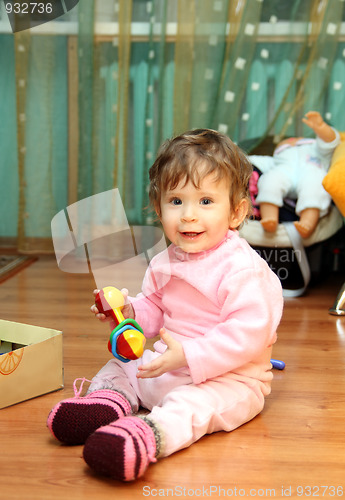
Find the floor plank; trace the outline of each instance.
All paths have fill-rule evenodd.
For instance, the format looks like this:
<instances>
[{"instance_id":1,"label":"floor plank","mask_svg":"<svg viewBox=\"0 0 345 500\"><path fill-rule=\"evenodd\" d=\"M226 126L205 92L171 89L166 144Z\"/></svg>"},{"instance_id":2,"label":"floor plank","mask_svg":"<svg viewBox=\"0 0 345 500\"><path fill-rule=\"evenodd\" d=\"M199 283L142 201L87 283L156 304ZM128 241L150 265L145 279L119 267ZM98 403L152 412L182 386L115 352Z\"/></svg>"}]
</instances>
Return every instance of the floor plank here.
<instances>
[{"instance_id":1,"label":"floor plank","mask_svg":"<svg viewBox=\"0 0 345 500\"><path fill-rule=\"evenodd\" d=\"M122 484L96 476L85 465L82 458L82 447L62 446L49 436L45 422L51 407L60 400L73 395L72 383L76 377L91 378L108 358L107 345L108 331L106 326L95 320L89 310L95 285L92 276L64 273L58 269L54 257L41 257L38 261L2 284L0 288L1 318L64 331L64 351L65 389L0 410L0 473L1 477L0 498L5 500L20 499L30 500L109 499L111 495L121 499L161 496L261 497L298 498L309 496L332 498L341 496L344 487L345 439L345 319L328 315L328 308L332 305L341 284L341 276L331 276L324 282L310 289L305 297L286 299L283 319L278 331L279 337L273 356L286 362L286 370L274 372L273 390L261 415L232 433L218 433L204 438L189 448L160 461L150 467L143 478L132 484ZM311 486L313 490L297 488Z\"/></svg>"}]
</instances>

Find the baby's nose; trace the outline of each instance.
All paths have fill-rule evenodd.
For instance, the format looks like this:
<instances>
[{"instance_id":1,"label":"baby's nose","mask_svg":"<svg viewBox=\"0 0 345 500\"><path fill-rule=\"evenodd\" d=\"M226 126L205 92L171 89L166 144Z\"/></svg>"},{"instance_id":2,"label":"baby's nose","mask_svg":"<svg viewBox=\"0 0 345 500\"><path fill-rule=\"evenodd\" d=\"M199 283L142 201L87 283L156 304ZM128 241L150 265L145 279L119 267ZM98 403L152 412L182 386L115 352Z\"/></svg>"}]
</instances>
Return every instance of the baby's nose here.
<instances>
[{"instance_id":1,"label":"baby's nose","mask_svg":"<svg viewBox=\"0 0 345 500\"><path fill-rule=\"evenodd\" d=\"M197 220L197 215L195 211L191 208L187 208L183 213L181 217L181 220L186 222L193 221Z\"/></svg>"}]
</instances>

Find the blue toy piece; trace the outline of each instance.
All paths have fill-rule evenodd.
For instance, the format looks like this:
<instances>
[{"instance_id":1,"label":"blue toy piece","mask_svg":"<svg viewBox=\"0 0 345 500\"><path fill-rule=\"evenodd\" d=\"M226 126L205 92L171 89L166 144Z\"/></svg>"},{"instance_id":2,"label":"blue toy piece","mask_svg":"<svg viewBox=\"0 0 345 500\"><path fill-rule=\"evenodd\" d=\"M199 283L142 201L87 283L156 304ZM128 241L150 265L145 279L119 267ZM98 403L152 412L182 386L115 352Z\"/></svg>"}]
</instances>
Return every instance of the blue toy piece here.
<instances>
[{"instance_id":1,"label":"blue toy piece","mask_svg":"<svg viewBox=\"0 0 345 500\"><path fill-rule=\"evenodd\" d=\"M271 359L271 363L273 368L280 370L283 370L285 367L285 363L282 361L274 359Z\"/></svg>"}]
</instances>

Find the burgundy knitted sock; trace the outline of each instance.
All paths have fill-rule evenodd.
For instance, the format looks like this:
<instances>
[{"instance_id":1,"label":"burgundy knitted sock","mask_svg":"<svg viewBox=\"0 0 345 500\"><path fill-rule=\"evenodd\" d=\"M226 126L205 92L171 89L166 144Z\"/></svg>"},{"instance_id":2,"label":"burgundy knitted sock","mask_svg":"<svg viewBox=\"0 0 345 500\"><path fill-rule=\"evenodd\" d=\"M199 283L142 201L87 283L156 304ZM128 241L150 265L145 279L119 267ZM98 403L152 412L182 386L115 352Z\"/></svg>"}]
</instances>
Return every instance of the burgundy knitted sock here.
<instances>
[{"instance_id":1,"label":"burgundy knitted sock","mask_svg":"<svg viewBox=\"0 0 345 500\"><path fill-rule=\"evenodd\" d=\"M95 472L122 481L132 481L143 475L149 464L156 461L155 457L157 449L156 441L155 437L156 431L153 423L149 423L141 418L132 416L122 418L104 427L100 428L89 437L85 443L83 456L86 462Z\"/></svg>"},{"instance_id":2,"label":"burgundy knitted sock","mask_svg":"<svg viewBox=\"0 0 345 500\"><path fill-rule=\"evenodd\" d=\"M131 405L123 395L115 391L106 389L94 391L84 397L80 397L82 386L85 380L81 383L81 388L77 392L76 385L77 379L74 384L75 397L61 401L51 411L48 417L47 425L54 437L63 443L71 445L84 444L87 438L97 429L114 421L119 418L132 413Z\"/></svg>"}]
</instances>

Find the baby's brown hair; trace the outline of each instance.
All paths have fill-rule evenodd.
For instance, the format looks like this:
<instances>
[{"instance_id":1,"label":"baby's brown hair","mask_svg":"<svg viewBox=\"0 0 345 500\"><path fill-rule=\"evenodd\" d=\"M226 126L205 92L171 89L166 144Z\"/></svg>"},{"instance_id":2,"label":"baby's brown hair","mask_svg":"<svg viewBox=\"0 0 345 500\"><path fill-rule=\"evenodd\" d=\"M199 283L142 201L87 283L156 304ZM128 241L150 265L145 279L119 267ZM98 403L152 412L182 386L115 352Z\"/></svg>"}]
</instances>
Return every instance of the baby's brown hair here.
<instances>
[{"instance_id":1,"label":"baby's brown hair","mask_svg":"<svg viewBox=\"0 0 345 500\"><path fill-rule=\"evenodd\" d=\"M252 165L240 148L233 143L229 137L216 131L208 129L196 129L184 133L163 143L158 152L156 160L149 170L150 185L149 194L150 202L160 216L160 202L162 193L168 190L173 190L184 178L186 185L189 180L198 188L201 180L209 174L215 174L217 181L226 178L229 182L230 208L235 209L243 198L248 200L248 207L252 207L249 192L249 182L252 172ZM248 210L248 218L251 210Z\"/></svg>"}]
</instances>

